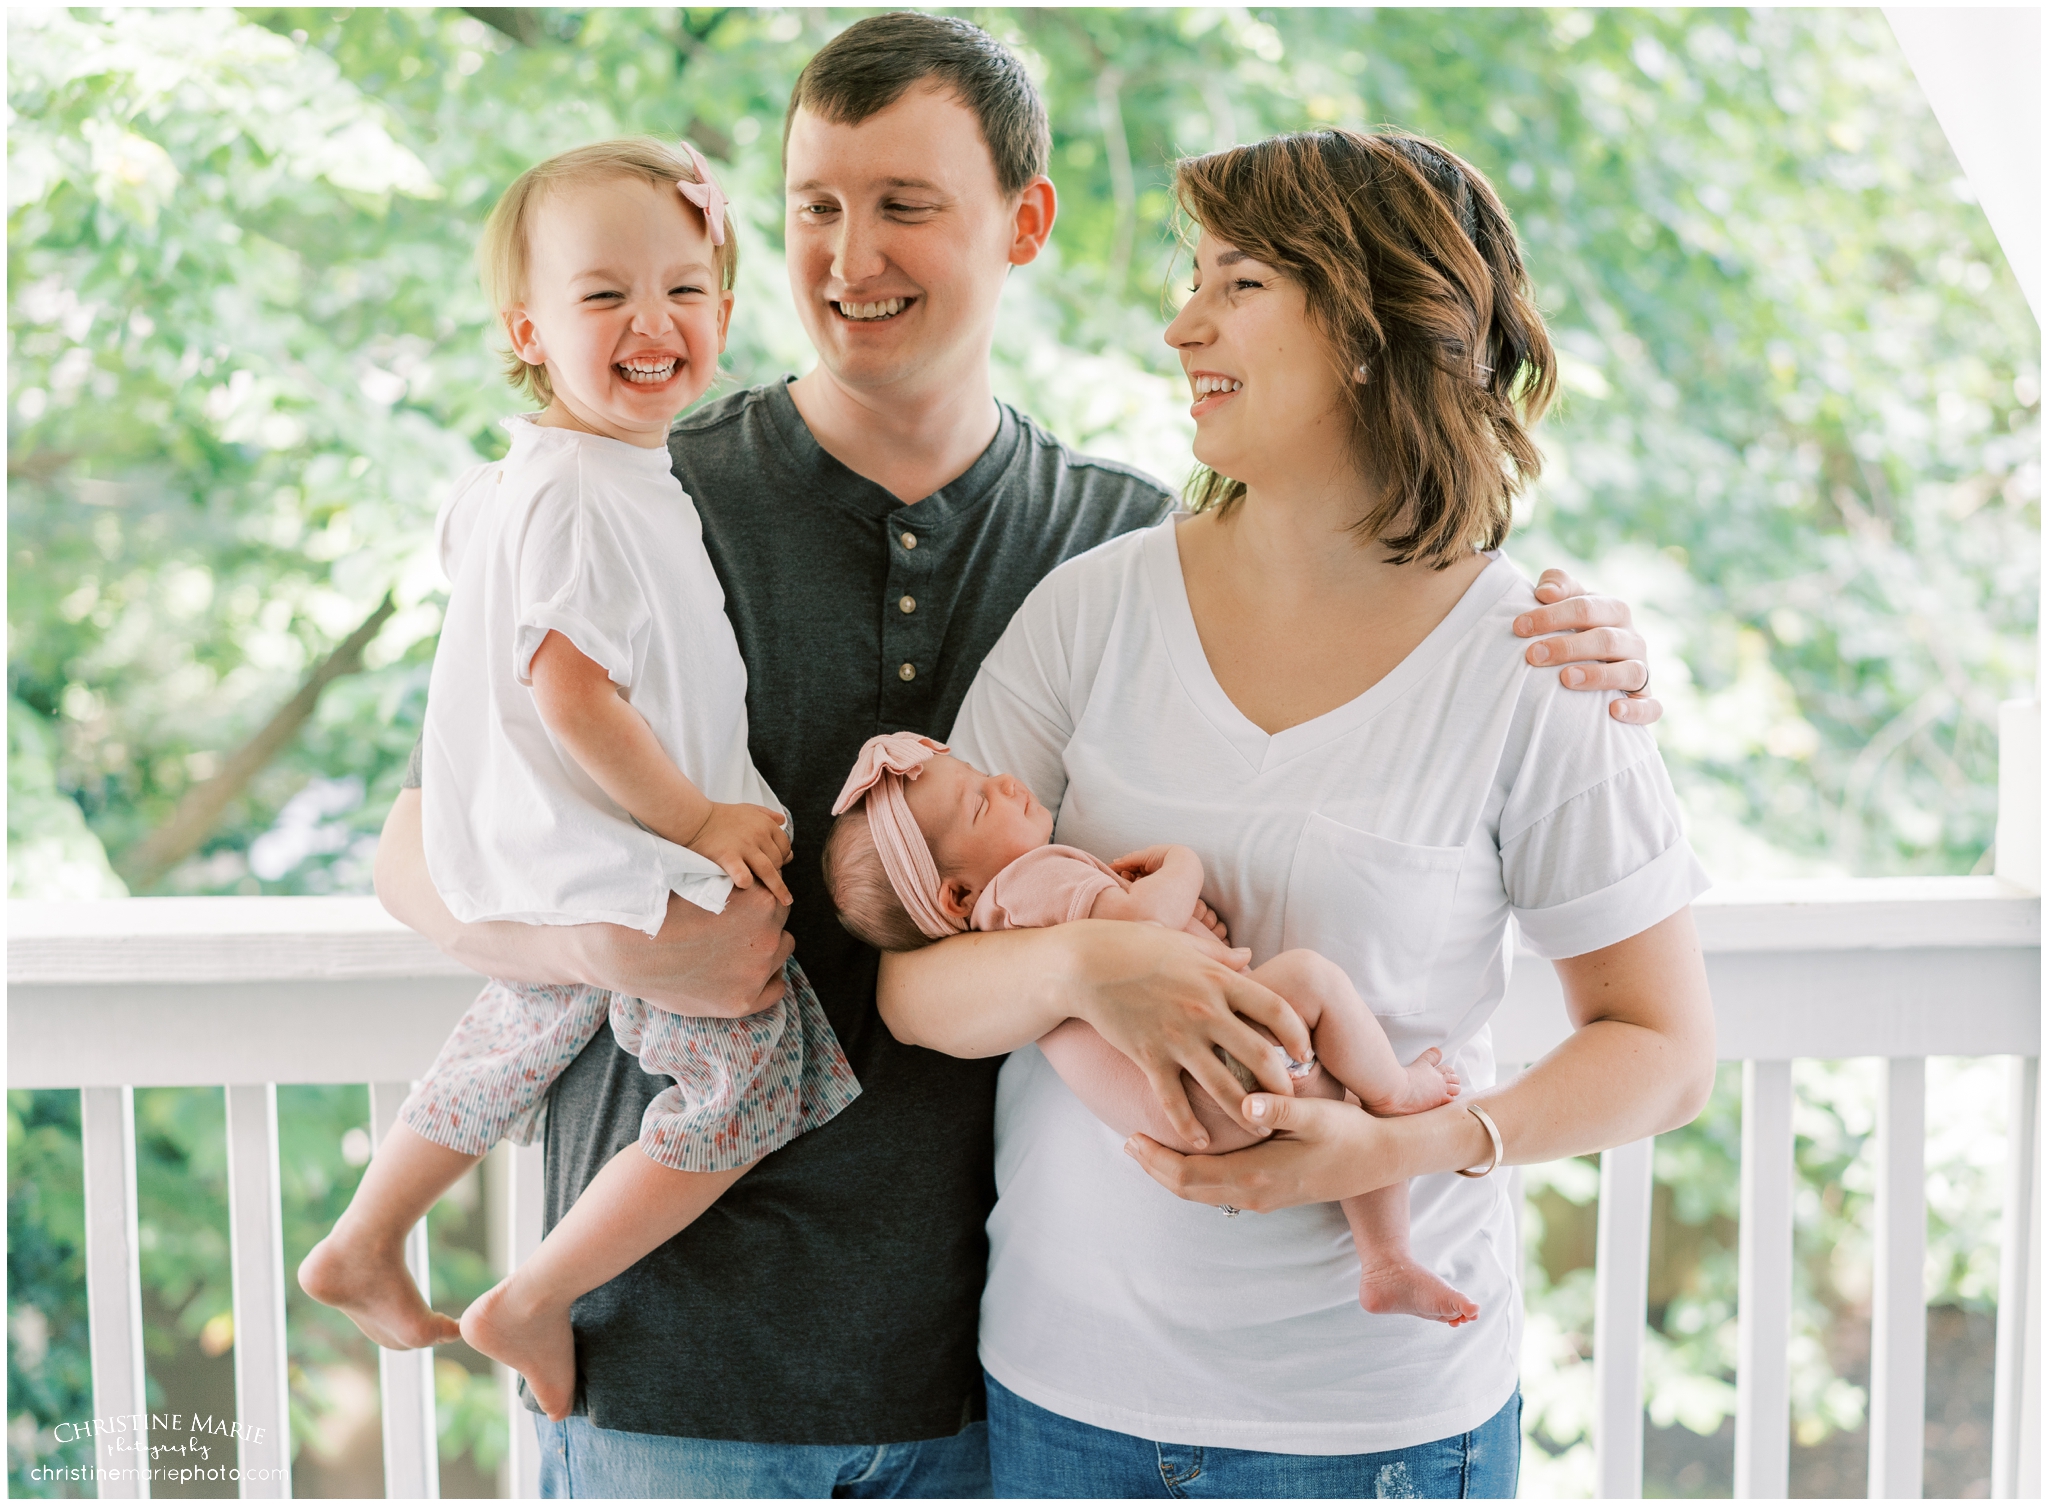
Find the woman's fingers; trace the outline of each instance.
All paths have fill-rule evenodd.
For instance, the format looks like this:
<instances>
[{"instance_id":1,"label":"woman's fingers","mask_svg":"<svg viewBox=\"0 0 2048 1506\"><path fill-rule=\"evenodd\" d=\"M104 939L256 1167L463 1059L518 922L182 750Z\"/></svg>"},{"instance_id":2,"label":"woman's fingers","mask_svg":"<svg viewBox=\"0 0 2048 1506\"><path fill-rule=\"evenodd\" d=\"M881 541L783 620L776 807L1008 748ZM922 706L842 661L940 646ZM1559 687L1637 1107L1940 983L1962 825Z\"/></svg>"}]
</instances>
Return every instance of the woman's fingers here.
<instances>
[{"instance_id":1,"label":"woman's fingers","mask_svg":"<svg viewBox=\"0 0 2048 1506\"><path fill-rule=\"evenodd\" d=\"M1646 663L1638 659L1625 659L1620 661L1585 664L1570 664L1559 672L1560 683L1570 690L1612 690L1630 694L1647 689L1648 671ZM1550 640L1557 643L1567 640Z\"/></svg>"},{"instance_id":2,"label":"woman's fingers","mask_svg":"<svg viewBox=\"0 0 2048 1506\"><path fill-rule=\"evenodd\" d=\"M1179 1064L1169 1061L1159 1066L1147 1063L1140 1063L1157 1100L1177 1135L1198 1149L1205 1149L1209 1143L1208 1132L1194 1112L1183 1085ZM1241 1089L1232 1081L1231 1096L1241 1096ZM1224 1097L1218 1103L1230 1103L1231 1097Z\"/></svg>"},{"instance_id":3,"label":"woman's fingers","mask_svg":"<svg viewBox=\"0 0 2048 1506\"><path fill-rule=\"evenodd\" d=\"M1369 1191L1391 1180L1375 1163L1383 1152L1374 1142L1382 1133L1377 1122L1355 1106L1337 1100L1256 1094L1247 1096L1237 1105L1250 1123L1276 1132L1255 1146L1221 1155L1185 1157L1141 1135L1132 1135L1124 1147L1156 1181L1185 1200L1263 1212L1310 1202L1334 1201Z\"/></svg>"},{"instance_id":4,"label":"woman's fingers","mask_svg":"<svg viewBox=\"0 0 2048 1506\"><path fill-rule=\"evenodd\" d=\"M1214 1157L1188 1157L1173 1151L1142 1134L1135 1134L1126 1142L1124 1148L1152 1178L1180 1198L1219 1206L1228 1200L1215 1193L1194 1173L1208 1162L1221 1159Z\"/></svg>"},{"instance_id":5,"label":"woman's fingers","mask_svg":"<svg viewBox=\"0 0 2048 1506\"><path fill-rule=\"evenodd\" d=\"M1648 725L1660 720L1663 708L1660 701L1646 696L1629 696L1609 703L1609 713L1616 720L1635 725Z\"/></svg>"},{"instance_id":6,"label":"woman's fingers","mask_svg":"<svg viewBox=\"0 0 2048 1506\"><path fill-rule=\"evenodd\" d=\"M1287 1056L1297 1061L1307 1061L1314 1055L1310 1033L1300 1014L1280 995L1247 975L1239 974L1225 982L1225 1001L1233 1013L1264 1026L1277 1040ZM1269 1080L1253 1058L1239 1056L1272 1091L1284 1093L1291 1091L1283 1062L1276 1063L1279 1075L1278 1083ZM1261 1056L1273 1060L1273 1046L1246 1026L1244 1033L1262 1049ZM1228 1040L1218 1042L1237 1054Z\"/></svg>"},{"instance_id":7,"label":"woman's fingers","mask_svg":"<svg viewBox=\"0 0 2048 1506\"><path fill-rule=\"evenodd\" d=\"M1532 665L1595 664L1614 664L1626 660L1638 661L1635 674L1629 685L1614 688L1639 688L1642 683L1642 661L1647 655L1646 640L1630 626L1592 626L1530 644L1525 656Z\"/></svg>"}]
</instances>

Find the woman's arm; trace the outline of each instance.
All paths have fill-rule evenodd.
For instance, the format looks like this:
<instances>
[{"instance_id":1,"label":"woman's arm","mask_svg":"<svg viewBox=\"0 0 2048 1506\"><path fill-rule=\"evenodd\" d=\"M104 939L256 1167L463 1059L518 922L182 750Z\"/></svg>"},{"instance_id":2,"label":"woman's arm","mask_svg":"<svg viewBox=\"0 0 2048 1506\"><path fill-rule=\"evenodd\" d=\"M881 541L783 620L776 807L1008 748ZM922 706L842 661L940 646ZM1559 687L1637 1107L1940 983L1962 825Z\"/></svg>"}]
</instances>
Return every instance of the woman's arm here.
<instances>
[{"instance_id":1,"label":"woman's arm","mask_svg":"<svg viewBox=\"0 0 2048 1506\"><path fill-rule=\"evenodd\" d=\"M1714 1020L1696 931L1689 907L1622 943L1556 964L1575 1031L1565 1042L1515 1080L1478 1098L1500 1130L1507 1164L1526 1164L1593 1152L1675 1128L1699 1114L1712 1090L1715 1063ZM1491 1152L1487 1133L1461 1100L1424 1114L1384 1120L1327 1100L1253 1095L1242 1103L1247 1120L1281 1132L1264 1143L1226 1156L1184 1157L1140 1135L1125 1146L1155 1179L1184 1199L1262 1211L1353 1196L1413 1177L1485 1164Z\"/></svg>"},{"instance_id":2,"label":"woman's arm","mask_svg":"<svg viewBox=\"0 0 2048 1506\"><path fill-rule=\"evenodd\" d=\"M734 1018L767 1008L783 995L781 968L795 947L782 928L788 911L762 887L734 891L721 914L714 915L671 895L666 921L656 938L617 925L541 926L506 922L462 923L446 908L427 871L423 845L420 790L402 790L385 823L375 859L375 891L389 914L424 935L451 958L487 976L542 983L595 985L635 996L677 1013Z\"/></svg>"},{"instance_id":3,"label":"woman's arm","mask_svg":"<svg viewBox=\"0 0 2048 1506\"><path fill-rule=\"evenodd\" d=\"M1243 958L1219 942L1156 926L1090 919L1051 928L965 934L917 951L883 955L878 990L879 1012L897 1039L967 1059L1001 1054L1031 1042L1068 1018L1083 1019L1142 1070L1176 1131L1192 1145L1206 1148L1209 1138L1189 1104L1183 1072L1226 1107L1242 1104L1243 1092L1214 1051L1218 1046L1251 1068L1271 1093L1290 1093L1285 1058L1303 1059L1311 1044L1301 1018L1284 1000L1230 965ZM1263 1023L1282 1044L1278 1048L1247 1021Z\"/></svg>"}]
</instances>

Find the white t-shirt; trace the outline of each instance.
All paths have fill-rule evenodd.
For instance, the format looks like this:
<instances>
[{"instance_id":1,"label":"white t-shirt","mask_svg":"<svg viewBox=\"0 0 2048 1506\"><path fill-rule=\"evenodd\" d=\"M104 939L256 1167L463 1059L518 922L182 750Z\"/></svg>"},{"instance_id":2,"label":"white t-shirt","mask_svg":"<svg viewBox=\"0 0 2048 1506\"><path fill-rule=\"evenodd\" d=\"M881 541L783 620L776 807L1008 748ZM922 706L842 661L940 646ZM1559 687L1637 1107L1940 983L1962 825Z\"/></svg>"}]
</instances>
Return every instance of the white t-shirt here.
<instances>
[{"instance_id":1,"label":"white t-shirt","mask_svg":"<svg viewBox=\"0 0 2048 1506\"><path fill-rule=\"evenodd\" d=\"M1170 520L1069 560L1033 591L983 665L948 741L976 766L1018 774L1058 817L1053 839L1110 857L1165 840L1192 846L1206 865L1205 896L1259 963L1288 948L1311 947L1343 965L1383 1023L1402 1062L1438 1045L1473 1092L1496 1079L1487 1020L1504 995L1513 950L1510 919L1541 955L1573 956L1626 939L1676 912L1707 885L1681 833L1676 802L1651 735L1608 716L1608 696L1563 690L1554 671L1529 668L1510 622L1535 603L1527 580L1496 556L1439 626L1389 675L1349 704L1271 737L1242 716L1216 683L1196 634ZM1094 1425L1158 1440L1299 1454L1360 1453L1411 1446L1477 1428L1515 1389L1521 1316L1517 1220L1508 1177L1425 1176L1411 1183L1414 1254L1481 1306L1479 1320L1460 1328L1359 1309L1357 1258L1339 1206L1326 1204L1231 1219L1159 1188L1067 1089L1034 1045L1010 1055L998 1081L997 1192L981 1327L981 1360L1002 1384L1043 1408Z\"/></svg>"},{"instance_id":2,"label":"white t-shirt","mask_svg":"<svg viewBox=\"0 0 2048 1506\"><path fill-rule=\"evenodd\" d=\"M530 691L529 664L548 631L557 631L607 671L683 773L712 801L783 808L749 757L745 671L692 502L671 473L669 452L513 418L511 451L503 462L475 467L458 480L436 523L441 562L453 584L430 680L424 739L423 830L427 866L439 893L459 920L565 924L602 921L658 932L671 891L712 912L722 910L732 883L712 861L643 829L599 787L544 726Z\"/></svg>"}]
</instances>

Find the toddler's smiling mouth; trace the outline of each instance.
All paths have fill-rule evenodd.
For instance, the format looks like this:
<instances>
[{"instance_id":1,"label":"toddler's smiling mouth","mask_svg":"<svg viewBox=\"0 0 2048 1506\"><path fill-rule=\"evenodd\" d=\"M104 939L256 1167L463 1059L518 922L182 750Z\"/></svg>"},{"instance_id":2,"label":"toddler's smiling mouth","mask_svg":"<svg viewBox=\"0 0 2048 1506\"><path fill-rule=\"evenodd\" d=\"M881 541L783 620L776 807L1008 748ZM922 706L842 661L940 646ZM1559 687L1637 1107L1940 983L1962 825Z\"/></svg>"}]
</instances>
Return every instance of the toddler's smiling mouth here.
<instances>
[{"instance_id":1,"label":"toddler's smiling mouth","mask_svg":"<svg viewBox=\"0 0 2048 1506\"><path fill-rule=\"evenodd\" d=\"M658 385L667 381L677 372L680 363L678 358L672 356L664 359L646 358L635 358L629 361L616 363L615 369L621 373L628 382L637 385Z\"/></svg>"}]
</instances>

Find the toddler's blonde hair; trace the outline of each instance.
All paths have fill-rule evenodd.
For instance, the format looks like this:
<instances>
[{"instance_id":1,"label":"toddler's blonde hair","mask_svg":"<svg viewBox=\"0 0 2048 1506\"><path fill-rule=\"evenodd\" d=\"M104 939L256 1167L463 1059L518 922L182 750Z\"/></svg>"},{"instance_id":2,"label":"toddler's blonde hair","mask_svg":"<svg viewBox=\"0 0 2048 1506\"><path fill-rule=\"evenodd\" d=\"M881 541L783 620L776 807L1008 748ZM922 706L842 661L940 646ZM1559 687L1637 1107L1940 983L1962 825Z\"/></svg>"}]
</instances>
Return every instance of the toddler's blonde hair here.
<instances>
[{"instance_id":1,"label":"toddler's blonde hair","mask_svg":"<svg viewBox=\"0 0 2048 1506\"><path fill-rule=\"evenodd\" d=\"M600 142L562 153L527 170L500 197L487 219L476 253L481 281L494 310L501 316L527 296L530 218L539 202L556 189L622 178L640 178L656 185L700 181L686 151L652 137L631 137ZM510 384L545 406L552 401L552 389L544 366L526 362L515 349L504 352L504 370ZM725 242L714 249L721 290L731 290L735 284L738 250L732 215L725 215Z\"/></svg>"},{"instance_id":2,"label":"toddler's blonde hair","mask_svg":"<svg viewBox=\"0 0 2048 1506\"><path fill-rule=\"evenodd\" d=\"M860 940L881 952L900 952L919 949L932 943L910 916L887 875L873 837L864 800L836 818L825 844L822 860L825 881L842 927Z\"/></svg>"}]
</instances>

